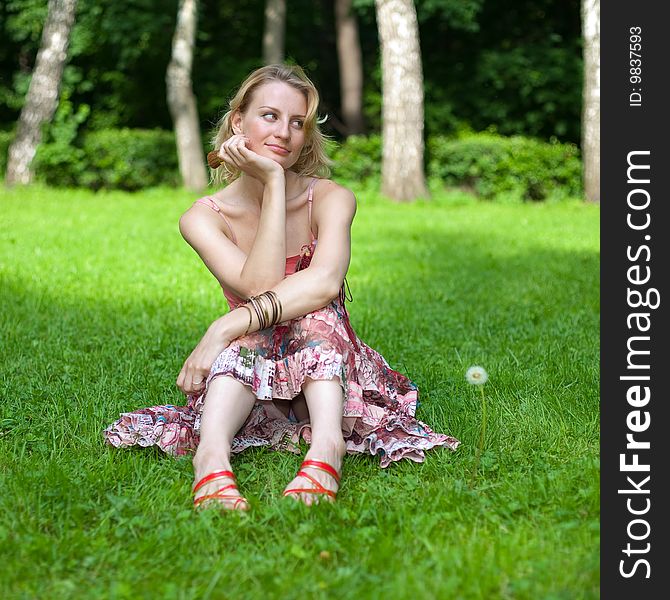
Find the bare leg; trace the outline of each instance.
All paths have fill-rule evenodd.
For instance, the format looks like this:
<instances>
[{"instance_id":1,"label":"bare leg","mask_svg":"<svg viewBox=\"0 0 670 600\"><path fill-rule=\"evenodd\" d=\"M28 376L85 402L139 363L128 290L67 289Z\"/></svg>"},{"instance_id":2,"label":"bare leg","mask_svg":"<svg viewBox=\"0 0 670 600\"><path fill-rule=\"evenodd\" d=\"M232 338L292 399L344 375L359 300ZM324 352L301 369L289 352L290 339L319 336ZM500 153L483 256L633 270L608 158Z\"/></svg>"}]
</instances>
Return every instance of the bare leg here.
<instances>
[{"instance_id":1,"label":"bare leg","mask_svg":"<svg viewBox=\"0 0 670 600\"><path fill-rule=\"evenodd\" d=\"M233 439L248 417L257 399L249 387L229 376L219 376L212 380L208 389L201 418L200 442L193 460L195 480L199 481L204 476L215 470L232 470L230 462L231 447ZM222 487L234 482L229 479L219 479L209 483L198 490L196 497L213 493ZM232 509L235 499L212 499L226 508ZM228 495L237 496L241 495L232 488L223 492ZM247 510L249 505L245 502L238 502L236 507Z\"/></svg>"},{"instance_id":2,"label":"bare leg","mask_svg":"<svg viewBox=\"0 0 670 600\"><path fill-rule=\"evenodd\" d=\"M312 435L311 447L304 458L326 462L334 467L339 474L341 472L342 460L346 452L346 444L342 435L342 422L344 395L338 377L331 380L314 380L307 378L303 386L303 390L310 416ZM328 490L336 491L338 487L337 483L332 476L320 470L308 467L304 470ZM329 496L322 494L294 493L289 496L296 498L308 505L318 503L321 499L330 500ZM315 484L303 476L296 476L285 489L298 488L313 488Z\"/></svg>"}]
</instances>

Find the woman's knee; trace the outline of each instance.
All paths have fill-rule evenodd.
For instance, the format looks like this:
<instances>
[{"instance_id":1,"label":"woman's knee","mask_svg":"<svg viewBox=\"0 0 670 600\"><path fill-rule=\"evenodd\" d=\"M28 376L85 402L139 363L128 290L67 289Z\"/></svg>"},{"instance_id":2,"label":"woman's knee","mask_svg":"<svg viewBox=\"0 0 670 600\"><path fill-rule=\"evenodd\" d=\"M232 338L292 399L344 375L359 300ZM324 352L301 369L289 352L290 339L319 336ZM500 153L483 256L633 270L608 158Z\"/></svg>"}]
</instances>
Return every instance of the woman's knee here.
<instances>
[{"instance_id":1,"label":"woman's knee","mask_svg":"<svg viewBox=\"0 0 670 600\"><path fill-rule=\"evenodd\" d=\"M250 386L240 381L231 375L227 374L222 374L214 377L210 382L208 388L208 396L211 392L212 395L229 394L250 396L256 398Z\"/></svg>"}]
</instances>

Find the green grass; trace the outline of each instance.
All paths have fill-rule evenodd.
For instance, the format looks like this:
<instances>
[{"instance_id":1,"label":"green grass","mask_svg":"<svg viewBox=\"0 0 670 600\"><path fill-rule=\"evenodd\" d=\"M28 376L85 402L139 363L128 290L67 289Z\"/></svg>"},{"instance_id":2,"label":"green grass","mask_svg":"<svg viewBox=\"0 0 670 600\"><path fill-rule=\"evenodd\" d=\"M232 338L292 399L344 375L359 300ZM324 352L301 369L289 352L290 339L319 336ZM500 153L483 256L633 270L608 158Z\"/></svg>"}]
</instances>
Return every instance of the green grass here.
<instances>
[{"instance_id":1,"label":"green grass","mask_svg":"<svg viewBox=\"0 0 670 600\"><path fill-rule=\"evenodd\" d=\"M353 233L353 250L348 279L355 301L347 306L357 335L420 386L419 419L462 440L459 450L433 449L421 465L407 461L380 470L378 456L347 456L337 504L307 508L280 496L301 461L299 456L252 448L232 459L240 486L253 505L250 515L192 513L190 491L192 472L190 458L173 459L154 449L119 450L104 445L101 432L120 412L157 404L184 404L175 382L179 369L211 321L228 309L219 287L178 233L177 219L195 198L184 191L152 190L134 195L34 188L0 191L1 370L0 375L0 596L4 598L232 598L557 599L599 598L599 208L578 203L503 205L478 202L462 194L436 194L433 201L395 206L361 189ZM481 398L463 375L473 363L487 368L488 427L479 476L471 487L470 475L479 441Z\"/></svg>"}]
</instances>

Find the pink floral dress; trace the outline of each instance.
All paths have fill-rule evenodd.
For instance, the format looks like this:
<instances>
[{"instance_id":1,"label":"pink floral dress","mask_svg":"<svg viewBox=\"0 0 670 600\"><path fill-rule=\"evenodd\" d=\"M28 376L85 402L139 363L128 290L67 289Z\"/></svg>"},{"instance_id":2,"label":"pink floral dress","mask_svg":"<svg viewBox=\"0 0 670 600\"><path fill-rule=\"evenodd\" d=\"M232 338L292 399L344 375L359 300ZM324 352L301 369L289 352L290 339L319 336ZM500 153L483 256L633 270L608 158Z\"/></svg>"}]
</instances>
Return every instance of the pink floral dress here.
<instances>
[{"instance_id":1,"label":"pink floral dress","mask_svg":"<svg viewBox=\"0 0 670 600\"><path fill-rule=\"evenodd\" d=\"M360 453L379 455L381 468L405 458L417 462L425 461L424 451L436 447L445 447L455 450L460 442L449 435L433 432L428 425L415 418L419 392L417 386L407 377L391 368L383 356L360 340L353 331L345 305L346 278L338 297L324 308L236 339L218 357L212 366L203 391L187 396L185 406L159 405L121 414L119 419L104 430L105 442L117 447L156 445L166 453L177 456L196 451L199 441L200 419L207 391L212 380L221 375L231 376L251 388L257 400L248 418L234 438L231 450L236 454L250 447L266 446L274 450L300 453L299 439L311 444L310 420L298 421L291 410L288 419L276 406L273 399L292 399L300 395L306 377L318 380L338 379L345 398L342 423L342 431L349 454ZM312 243L303 246L299 255L286 258L286 277L308 267L317 242L312 232ZM231 311L245 301L224 290ZM207 205L225 218L214 201L207 197L196 201ZM309 188L308 205L311 233L311 210L313 186L317 180L313 178Z\"/></svg>"}]
</instances>

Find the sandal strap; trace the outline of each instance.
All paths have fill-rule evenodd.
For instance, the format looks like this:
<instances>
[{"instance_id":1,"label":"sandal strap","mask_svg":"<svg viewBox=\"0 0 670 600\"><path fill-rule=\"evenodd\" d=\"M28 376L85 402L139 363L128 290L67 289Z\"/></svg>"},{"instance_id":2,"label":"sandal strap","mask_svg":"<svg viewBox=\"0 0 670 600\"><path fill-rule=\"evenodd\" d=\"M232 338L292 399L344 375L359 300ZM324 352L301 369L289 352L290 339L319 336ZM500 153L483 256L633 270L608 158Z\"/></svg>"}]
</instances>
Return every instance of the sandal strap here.
<instances>
[{"instance_id":1,"label":"sandal strap","mask_svg":"<svg viewBox=\"0 0 670 600\"><path fill-rule=\"evenodd\" d=\"M325 489L323 490L308 489L298 488L293 488L285 491L282 495L286 496L291 493L299 493L322 494L326 494L332 497L332 498L336 498L336 493L330 490Z\"/></svg>"},{"instance_id":2,"label":"sandal strap","mask_svg":"<svg viewBox=\"0 0 670 600\"><path fill-rule=\"evenodd\" d=\"M200 488L211 481L222 478L226 477L235 480L235 476L232 471L222 470L218 470L220 471L215 471L209 474L204 477L193 486L192 493L197 492Z\"/></svg>"},{"instance_id":3,"label":"sandal strap","mask_svg":"<svg viewBox=\"0 0 670 600\"><path fill-rule=\"evenodd\" d=\"M296 474L308 479L317 487L308 489L306 488L295 488L288 490L284 491L284 496L290 493L299 492L309 493L314 494L326 494L334 498L336 497L336 492L327 489L314 478L311 475L301 470Z\"/></svg>"},{"instance_id":4,"label":"sandal strap","mask_svg":"<svg viewBox=\"0 0 670 600\"><path fill-rule=\"evenodd\" d=\"M230 499L235 501L233 508L236 509L239 502L246 502L248 503L247 499L242 496L236 496L224 494L221 494L218 492L211 494L202 496L198 498L194 502L194 506L197 507L204 501L215 498L222 499Z\"/></svg>"},{"instance_id":5,"label":"sandal strap","mask_svg":"<svg viewBox=\"0 0 670 600\"><path fill-rule=\"evenodd\" d=\"M314 478L307 473L301 470L296 475L301 476L308 479L315 485L317 490L319 491L323 491L327 489Z\"/></svg>"},{"instance_id":6,"label":"sandal strap","mask_svg":"<svg viewBox=\"0 0 670 600\"><path fill-rule=\"evenodd\" d=\"M305 467L312 467L323 471L327 473L333 477L339 485L340 477L335 469L329 464L322 461L314 460L304 460L300 468L302 469Z\"/></svg>"},{"instance_id":7,"label":"sandal strap","mask_svg":"<svg viewBox=\"0 0 670 600\"><path fill-rule=\"evenodd\" d=\"M234 484L230 484L220 488L215 492L213 493L218 494L225 491L229 489L233 489L237 490L238 489L236 485Z\"/></svg>"}]
</instances>

